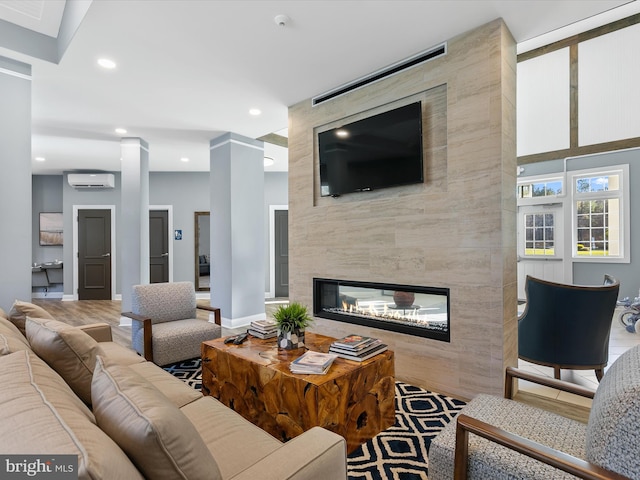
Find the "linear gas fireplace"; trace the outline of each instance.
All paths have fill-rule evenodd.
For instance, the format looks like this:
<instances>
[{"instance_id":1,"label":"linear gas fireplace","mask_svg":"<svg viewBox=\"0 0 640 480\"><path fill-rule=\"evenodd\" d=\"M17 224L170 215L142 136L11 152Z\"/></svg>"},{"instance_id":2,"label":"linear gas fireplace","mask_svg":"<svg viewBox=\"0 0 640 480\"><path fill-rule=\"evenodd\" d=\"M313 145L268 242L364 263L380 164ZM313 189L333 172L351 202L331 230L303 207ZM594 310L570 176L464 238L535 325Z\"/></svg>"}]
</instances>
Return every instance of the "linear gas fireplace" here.
<instances>
[{"instance_id":1,"label":"linear gas fireplace","mask_svg":"<svg viewBox=\"0 0 640 480\"><path fill-rule=\"evenodd\" d=\"M449 288L401 285L314 278L313 304L315 316L328 319L372 327L449 342L450 338L449 311Z\"/></svg>"}]
</instances>

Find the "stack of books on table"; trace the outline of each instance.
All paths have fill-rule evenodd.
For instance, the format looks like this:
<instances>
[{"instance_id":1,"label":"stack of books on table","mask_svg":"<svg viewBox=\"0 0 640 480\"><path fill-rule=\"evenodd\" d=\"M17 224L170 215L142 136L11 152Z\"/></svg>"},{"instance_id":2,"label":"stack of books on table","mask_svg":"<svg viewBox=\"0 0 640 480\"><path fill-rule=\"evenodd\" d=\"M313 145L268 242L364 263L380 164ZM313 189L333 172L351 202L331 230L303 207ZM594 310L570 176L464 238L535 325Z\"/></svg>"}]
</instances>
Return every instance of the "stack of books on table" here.
<instances>
[{"instance_id":1,"label":"stack of books on table","mask_svg":"<svg viewBox=\"0 0 640 480\"><path fill-rule=\"evenodd\" d=\"M331 365L337 356L336 354L311 351L308 351L301 356L291 362L289 366L291 372L297 374L326 374Z\"/></svg>"},{"instance_id":2,"label":"stack of books on table","mask_svg":"<svg viewBox=\"0 0 640 480\"><path fill-rule=\"evenodd\" d=\"M337 340L331 344L329 351L336 354L342 358L361 362L387 350L387 345L382 343L379 339L352 334Z\"/></svg>"},{"instance_id":3,"label":"stack of books on table","mask_svg":"<svg viewBox=\"0 0 640 480\"><path fill-rule=\"evenodd\" d=\"M277 328L276 324L274 320L258 320L256 321L252 321L247 331L251 335L258 338L263 339L273 338L277 336Z\"/></svg>"}]
</instances>

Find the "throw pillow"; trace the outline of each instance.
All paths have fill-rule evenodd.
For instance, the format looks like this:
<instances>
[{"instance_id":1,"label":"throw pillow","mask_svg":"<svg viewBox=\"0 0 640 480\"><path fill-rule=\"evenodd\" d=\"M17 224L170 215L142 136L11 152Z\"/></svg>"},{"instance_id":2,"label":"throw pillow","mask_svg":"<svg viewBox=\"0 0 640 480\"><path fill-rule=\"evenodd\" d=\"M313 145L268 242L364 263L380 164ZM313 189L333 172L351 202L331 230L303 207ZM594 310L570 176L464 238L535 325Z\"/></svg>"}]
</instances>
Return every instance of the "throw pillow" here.
<instances>
[{"instance_id":1,"label":"throw pillow","mask_svg":"<svg viewBox=\"0 0 640 480\"><path fill-rule=\"evenodd\" d=\"M69 387L64 380L41 359L29 352L21 351L0 357L0 437L2 441L2 455L13 454L17 455L36 454L54 457L60 454L72 454L78 457L77 471L73 472L73 479L119 479L134 480L143 478L126 455L97 425L94 416ZM26 473L0 476L4 478L69 478L69 474L52 475L40 474L30 477Z\"/></svg>"},{"instance_id":2,"label":"throw pillow","mask_svg":"<svg viewBox=\"0 0 640 480\"><path fill-rule=\"evenodd\" d=\"M91 405L91 384L95 363L96 355L103 352L96 341L82 330L55 320L27 318L26 327L27 338L34 352L41 358L63 378L73 390L87 405Z\"/></svg>"},{"instance_id":3,"label":"throw pillow","mask_svg":"<svg viewBox=\"0 0 640 480\"><path fill-rule=\"evenodd\" d=\"M34 318L53 319L53 317L44 309L31 303L15 300L15 301L9 313L8 318L16 325L23 335L25 335L25 325L27 316Z\"/></svg>"},{"instance_id":4,"label":"throw pillow","mask_svg":"<svg viewBox=\"0 0 640 480\"><path fill-rule=\"evenodd\" d=\"M11 321L0 317L0 333L5 335L12 353L18 350L31 350L30 346L26 338Z\"/></svg>"},{"instance_id":5,"label":"throw pillow","mask_svg":"<svg viewBox=\"0 0 640 480\"><path fill-rule=\"evenodd\" d=\"M98 355L92 383L93 411L100 428L110 436L125 452L146 478L172 478L213 480L221 478L218 467L207 447L190 420L157 389L148 381L126 366L114 364L105 364L104 359Z\"/></svg>"}]
</instances>

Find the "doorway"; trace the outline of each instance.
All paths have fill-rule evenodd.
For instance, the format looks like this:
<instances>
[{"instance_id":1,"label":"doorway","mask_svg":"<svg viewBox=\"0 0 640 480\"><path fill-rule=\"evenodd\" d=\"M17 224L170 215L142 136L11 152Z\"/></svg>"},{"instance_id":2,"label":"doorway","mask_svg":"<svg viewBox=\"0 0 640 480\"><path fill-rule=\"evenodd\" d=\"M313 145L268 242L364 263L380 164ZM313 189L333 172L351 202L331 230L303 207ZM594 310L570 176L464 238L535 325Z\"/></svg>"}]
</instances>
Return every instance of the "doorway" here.
<instances>
[{"instance_id":1,"label":"doorway","mask_svg":"<svg viewBox=\"0 0 640 480\"><path fill-rule=\"evenodd\" d=\"M149 210L149 247L150 265L149 269L150 279L150 283L164 283L169 282L169 210Z\"/></svg>"},{"instance_id":2,"label":"doorway","mask_svg":"<svg viewBox=\"0 0 640 480\"><path fill-rule=\"evenodd\" d=\"M274 237L272 253L274 261L274 296L277 298L287 298L289 295L289 271L288 248L288 209L274 209L273 224Z\"/></svg>"},{"instance_id":3,"label":"doorway","mask_svg":"<svg viewBox=\"0 0 640 480\"><path fill-rule=\"evenodd\" d=\"M113 287L113 217L111 209L97 208L83 208L77 210L75 217L77 221L77 235L73 235L76 239L77 253L74 257L74 262L78 264L74 271L76 291L78 300L111 300Z\"/></svg>"},{"instance_id":4,"label":"doorway","mask_svg":"<svg viewBox=\"0 0 640 480\"><path fill-rule=\"evenodd\" d=\"M564 248L564 208L562 203L545 203L518 207L517 231L518 243L518 258L517 262L518 284L518 300L526 300L525 285L526 276L530 275L537 278L558 283L566 283Z\"/></svg>"}]
</instances>

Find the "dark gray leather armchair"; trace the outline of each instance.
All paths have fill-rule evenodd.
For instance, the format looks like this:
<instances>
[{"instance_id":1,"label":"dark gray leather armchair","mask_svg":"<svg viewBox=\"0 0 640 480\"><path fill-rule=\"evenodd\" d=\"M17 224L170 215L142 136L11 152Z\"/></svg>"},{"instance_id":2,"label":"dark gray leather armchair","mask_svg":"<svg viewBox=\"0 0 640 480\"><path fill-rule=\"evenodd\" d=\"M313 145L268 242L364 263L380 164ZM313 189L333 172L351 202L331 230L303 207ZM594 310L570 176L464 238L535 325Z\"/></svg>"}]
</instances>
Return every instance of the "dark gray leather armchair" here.
<instances>
[{"instance_id":1,"label":"dark gray leather armchair","mask_svg":"<svg viewBox=\"0 0 640 480\"><path fill-rule=\"evenodd\" d=\"M599 286L583 286L562 284L541 280L530 276L526 277L526 288L527 304L525 310L519 319L518 332L519 358L529 362L554 367L554 377L560 379L560 369L594 369L597 377L600 382L608 361L609 340L611 325L619 289L619 281L606 274L604 284Z\"/></svg>"}]
</instances>

